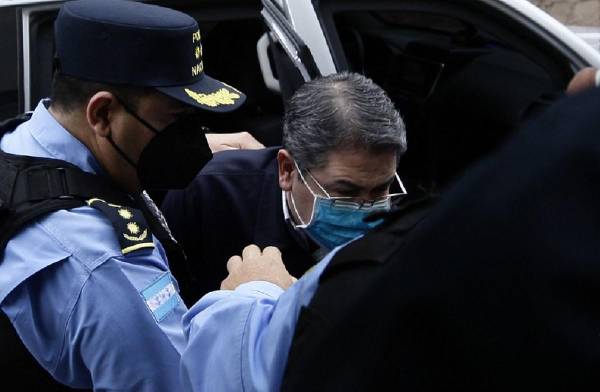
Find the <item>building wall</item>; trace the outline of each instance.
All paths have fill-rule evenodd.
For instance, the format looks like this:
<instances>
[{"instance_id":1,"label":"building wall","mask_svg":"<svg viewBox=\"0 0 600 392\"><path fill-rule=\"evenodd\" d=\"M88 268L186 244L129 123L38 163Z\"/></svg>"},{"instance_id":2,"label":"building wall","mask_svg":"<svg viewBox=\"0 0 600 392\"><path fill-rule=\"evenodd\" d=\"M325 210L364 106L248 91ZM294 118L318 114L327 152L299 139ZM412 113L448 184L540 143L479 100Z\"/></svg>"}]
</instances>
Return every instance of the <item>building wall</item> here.
<instances>
[{"instance_id":1,"label":"building wall","mask_svg":"<svg viewBox=\"0 0 600 392\"><path fill-rule=\"evenodd\" d=\"M600 0L529 0L534 4L543 9L551 15L566 25L589 26L596 26L600 27Z\"/></svg>"}]
</instances>

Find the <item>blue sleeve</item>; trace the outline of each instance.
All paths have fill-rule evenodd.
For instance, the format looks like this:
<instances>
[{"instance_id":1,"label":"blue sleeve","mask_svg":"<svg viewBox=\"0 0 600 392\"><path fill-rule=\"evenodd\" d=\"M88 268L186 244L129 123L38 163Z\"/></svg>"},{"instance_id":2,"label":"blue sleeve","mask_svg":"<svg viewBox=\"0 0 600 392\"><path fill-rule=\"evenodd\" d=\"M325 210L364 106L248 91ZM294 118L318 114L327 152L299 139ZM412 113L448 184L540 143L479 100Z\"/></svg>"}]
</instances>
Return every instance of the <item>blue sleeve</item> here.
<instances>
[{"instance_id":1,"label":"blue sleeve","mask_svg":"<svg viewBox=\"0 0 600 392\"><path fill-rule=\"evenodd\" d=\"M98 266L92 274L86 275L79 264L64 260L44 269L21 284L2 302L2 309L9 316L27 347L46 370L62 383L78 388L92 388L97 391L119 390L142 391L180 391L179 368L180 357L172 336L183 335L180 323L184 308L173 311L160 324L156 322L139 293L123 271L123 265L118 260L110 259ZM167 324L172 331L164 329Z\"/></svg>"},{"instance_id":2,"label":"blue sleeve","mask_svg":"<svg viewBox=\"0 0 600 392\"><path fill-rule=\"evenodd\" d=\"M182 381L185 391L274 391L279 389L300 308L308 304L318 285L318 279L333 255L335 251L326 257L285 292L276 285L266 282L251 282L241 285L233 291L217 291L207 294L192 307L185 316L183 322L188 344L182 355Z\"/></svg>"},{"instance_id":3,"label":"blue sleeve","mask_svg":"<svg viewBox=\"0 0 600 392\"><path fill-rule=\"evenodd\" d=\"M179 354L167 335L156 322L137 291L123 273L118 263L105 263L90 276L82 291L76 307L67 325L64 344L60 360L66 373L62 377L77 373L76 368L83 366L91 371L91 376L95 390L166 391L174 391L179 389ZM171 317L181 317L174 312Z\"/></svg>"}]
</instances>

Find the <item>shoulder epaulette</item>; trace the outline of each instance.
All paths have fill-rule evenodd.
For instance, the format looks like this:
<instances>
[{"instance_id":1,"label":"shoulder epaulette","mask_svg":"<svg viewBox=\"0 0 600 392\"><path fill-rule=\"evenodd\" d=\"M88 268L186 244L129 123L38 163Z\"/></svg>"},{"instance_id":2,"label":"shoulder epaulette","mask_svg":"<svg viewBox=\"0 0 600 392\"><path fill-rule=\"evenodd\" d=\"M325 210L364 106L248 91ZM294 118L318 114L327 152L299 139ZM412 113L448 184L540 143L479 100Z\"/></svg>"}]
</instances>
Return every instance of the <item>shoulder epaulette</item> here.
<instances>
[{"instance_id":1,"label":"shoulder epaulette","mask_svg":"<svg viewBox=\"0 0 600 392\"><path fill-rule=\"evenodd\" d=\"M110 203L97 198L87 200L88 205L102 212L110 221L114 228L121 247L121 252L125 255L137 250L155 247L149 227L141 211L137 209Z\"/></svg>"}]
</instances>

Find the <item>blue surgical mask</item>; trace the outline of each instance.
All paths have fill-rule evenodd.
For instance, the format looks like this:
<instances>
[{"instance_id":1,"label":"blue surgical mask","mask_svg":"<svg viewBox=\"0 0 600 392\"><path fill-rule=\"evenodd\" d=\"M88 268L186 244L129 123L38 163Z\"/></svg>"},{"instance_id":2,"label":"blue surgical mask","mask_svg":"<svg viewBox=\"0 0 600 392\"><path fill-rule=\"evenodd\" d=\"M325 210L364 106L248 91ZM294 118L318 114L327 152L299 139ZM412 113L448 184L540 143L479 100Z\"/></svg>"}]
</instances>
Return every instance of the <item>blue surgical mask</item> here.
<instances>
[{"instance_id":1,"label":"blue surgical mask","mask_svg":"<svg viewBox=\"0 0 600 392\"><path fill-rule=\"evenodd\" d=\"M315 183L325 195L325 197L318 195L309 187L296 163L302 181L314 198L312 213L309 222L303 222L297 209L293 195L290 192L290 201L296 215L302 224L294 227L306 230L307 234L318 244L328 249L332 249L348 242L362 235L382 223L383 219L365 222L366 217L376 212L390 211L390 195L376 201L359 203L354 201L349 201L350 198L342 197L331 197L311 174L307 172ZM396 176L404 193L406 193L400 179Z\"/></svg>"}]
</instances>

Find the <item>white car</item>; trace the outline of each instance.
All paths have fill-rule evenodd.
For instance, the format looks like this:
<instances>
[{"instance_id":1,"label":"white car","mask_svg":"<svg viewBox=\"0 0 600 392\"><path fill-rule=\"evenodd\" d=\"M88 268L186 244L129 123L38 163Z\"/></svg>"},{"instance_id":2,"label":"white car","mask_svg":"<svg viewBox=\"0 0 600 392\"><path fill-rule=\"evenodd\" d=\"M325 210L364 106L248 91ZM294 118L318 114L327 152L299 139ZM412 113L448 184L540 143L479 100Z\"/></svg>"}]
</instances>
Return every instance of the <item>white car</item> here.
<instances>
[{"instance_id":1,"label":"white car","mask_svg":"<svg viewBox=\"0 0 600 392\"><path fill-rule=\"evenodd\" d=\"M407 124L408 150L398 168L410 192L440 192L468 167L500 144L525 121L560 97L575 72L585 66L600 67L600 53L570 30L525 0L261 0L175 0L149 1L179 9L198 19L202 31L206 73L237 86L249 96L245 107L232 115L207 117L207 125L215 131L248 130L267 146L280 144L283 103L302 82L323 74L346 70L364 73L384 88L396 104ZM62 1L0 0L0 120L32 109L41 98L49 95L53 68L53 22ZM10 325L0 316L1 373L6 386L15 378L19 389L29 390L26 382L36 383L35 364L11 332Z\"/></svg>"}]
</instances>

